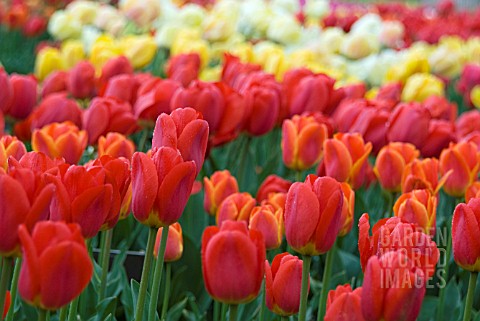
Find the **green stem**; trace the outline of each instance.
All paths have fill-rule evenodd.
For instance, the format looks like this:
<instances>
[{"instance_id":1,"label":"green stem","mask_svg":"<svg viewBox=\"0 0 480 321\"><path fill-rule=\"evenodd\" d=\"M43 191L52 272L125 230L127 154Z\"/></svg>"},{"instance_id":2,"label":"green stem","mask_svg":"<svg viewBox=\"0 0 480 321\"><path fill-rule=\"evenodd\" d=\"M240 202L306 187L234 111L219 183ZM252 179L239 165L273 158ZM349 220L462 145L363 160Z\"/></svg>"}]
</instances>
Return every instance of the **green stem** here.
<instances>
[{"instance_id":1,"label":"green stem","mask_svg":"<svg viewBox=\"0 0 480 321\"><path fill-rule=\"evenodd\" d=\"M100 265L102 270L100 280L100 286L99 293L98 302L101 302L106 296L106 292L108 275L110 256L111 245L113 233L113 229L109 229L101 233L101 240Z\"/></svg>"},{"instance_id":2,"label":"green stem","mask_svg":"<svg viewBox=\"0 0 480 321\"><path fill-rule=\"evenodd\" d=\"M220 302L215 300L214 299L213 316L213 321L219 321L220 306Z\"/></svg>"},{"instance_id":3,"label":"green stem","mask_svg":"<svg viewBox=\"0 0 480 321\"><path fill-rule=\"evenodd\" d=\"M246 165L248 158L249 146L251 138L249 136L244 139L244 143L242 147L240 159L239 171L237 177L240 186L241 185L244 189L245 187L245 181Z\"/></svg>"},{"instance_id":4,"label":"green stem","mask_svg":"<svg viewBox=\"0 0 480 321\"><path fill-rule=\"evenodd\" d=\"M164 258L169 230L169 226L165 226L162 231L162 235L158 255L156 261L155 271L152 286L150 303L149 308L148 321L155 321L155 318L157 310L158 301L160 286L162 278L163 267L164 263Z\"/></svg>"},{"instance_id":5,"label":"green stem","mask_svg":"<svg viewBox=\"0 0 480 321\"><path fill-rule=\"evenodd\" d=\"M71 302L68 315L68 321L76 321L77 319L77 312L80 299L80 295L79 295Z\"/></svg>"},{"instance_id":6,"label":"green stem","mask_svg":"<svg viewBox=\"0 0 480 321\"><path fill-rule=\"evenodd\" d=\"M39 308L37 309L38 317L38 321L47 321L47 311L43 309Z\"/></svg>"},{"instance_id":7,"label":"green stem","mask_svg":"<svg viewBox=\"0 0 480 321\"><path fill-rule=\"evenodd\" d=\"M141 137L139 141L138 147L138 151L143 152L144 150L148 135L149 130L147 126L146 128L143 129Z\"/></svg>"},{"instance_id":8,"label":"green stem","mask_svg":"<svg viewBox=\"0 0 480 321\"><path fill-rule=\"evenodd\" d=\"M67 317L68 309L68 305L65 306L60 309L59 321L65 321Z\"/></svg>"},{"instance_id":9,"label":"green stem","mask_svg":"<svg viewBox=\"0 0 480 321\"><path fill-rule=\"evenodd\" d=\"M290 319L288 317L284 316L282 316L281 319L281 321L287 321Z\"/></svg>"},{"instance_id":10,"label":"green stem","mask_svg":"<svg viewBox=\"0 0 480 321\"><path fill-rule=\"evenodd\" d=\"M226 314L228 306L227 304L223 303L222 302L221 317L221 321L225 321L226 319Z\"/></svg>"},{"instance_id":11,"label":"green stem","mask_svg":"<svg viewBox=\"0 0 480 321\"><path fill-rule=\"evenodd\" d=\"M139 294L137 302L135 317L135 321L143 321L143 314L144 308L146 304L145 300L146 298L146 294L151 267L153 255L153 250L155 242L157 230L156 228L150 227L148 237L146 251L139 291Z\"/></svg>"},{"instance_id":12,"label":"green stem","mask_svg":"<svg viewBox=\"0 0 480 321\"><path fill-rule=\"evenodd\" d=\"M295 170L296 177L295 175L295 180L298 182L303 182L302 177L302 171L298 170L296 172Z\"/></svg>"},{"instance_id":13,"label":"green stem","mask_svg":"<svg viewBox=\"0 0 480 321\"><path fill-rule=\"evenodd\" d=\"M334 260L335 244L331 248L327 253L325 267L322 282L322 287L317 317L317 321L322 321L325 314L326 308L326 303L329 287L330 280L333 261Z\"/></svg>"},{"instance_id":14,"label":"green stem","mask_svg":"<svg viewBox=\"0 0 480 321\"><path fill-rule=\"evenodd\" d=\"M265 310L266 300L266 293L265 284L266 280L264 279L262 283L262 300L260 304L260 310L259 321L263 321L264 319Z\"/></svg>"},{"instance_id":15,"label":"green stem","mask_svg":"<svg viewBox=\"0 0 480 321\"><path fill-rule=\"evenodd\" d=\"M167 262L166 265L166 279L164 296L163 301L161 316L161 320L165 320L168 309L170 291L171 275L171 264Z\"/></svg>"},{"instance_id":16,"label":"green stem","mask_svg":"<svg viewBox=\"0 0 480 321\"><path fill-rule=\"evenodd\" d=\"M301 294L300 300L299 317L298 321L305 321L306 319L306 315L308 296L309 273L310 271L311 256L305 255L303 257L302 275Z\"/></svg>"},{"instance_id":17,"label":"green stem","mask_svg":"<svg viewBox=\"0 0 480 321\"><path fill-rule=\"evenodd\" d=\"M3 264L0 279L0 315L3 314L5 303L6 294L12 273L13 259L13 258L8 257L4 257L3 260Z\"/></svg>"},{"instance_id":18,"label":"green stem","mask_svg":"<svg viewBox=\"0 0 480 321\"><path fill-rule=\"evenodd\" d=\"M470 321L471 317L472 306L473 302L476 285L477 282L478 272L471 272L470 275L468 289L465 305L464 316L463 321Z\"/></svg>"},{"instance_id":19,"label":"green stem","mask_svg":"<svg viewBox=\"0 0 480 321\"><path fill-rule=\"evenodd\" d=\"M448 223L447 224L447 246L445 254L445 265L444 269L445 275L445 286L440 288L439 293L439 300L437 312L436 320L443 320L444 313L445 294L446 284L448 284L449 278L448 279L449 273L449 265L451 254L452 249L452 245L451 230Z\"/></svg>"},{"instance_id":20,"label":"green stem","mask_svg":"<svg viewBox=\"0 0 480 321\"><path fill-rule=\"evenodd\" d=\"M235 304L231 304L230 307L230 312L229 321L237 321L238 305Z\"/></svg>"},{"instance_id":21,"label":"green stem","mask_svg":"<svg viewBox=\"0 0 480 321\"><path fill-rule=\"evenodd\" d=\"M14 311L15 304L18 290L18 281L21 268L22 260L23 259L20 257L16 259L16 260L13 274L11 288L11 306L14 308L10 308L7 315L5 320L8 321L13 321Z\"/></svg>"}]
</instances>

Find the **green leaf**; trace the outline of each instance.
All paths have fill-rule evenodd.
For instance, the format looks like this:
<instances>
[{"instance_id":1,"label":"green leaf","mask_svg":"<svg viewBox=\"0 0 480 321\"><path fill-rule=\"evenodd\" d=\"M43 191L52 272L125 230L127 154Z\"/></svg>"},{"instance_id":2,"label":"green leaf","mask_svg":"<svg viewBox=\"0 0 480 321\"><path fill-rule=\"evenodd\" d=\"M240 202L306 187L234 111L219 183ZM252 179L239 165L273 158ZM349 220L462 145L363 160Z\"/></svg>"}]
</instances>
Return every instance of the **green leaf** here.
<instances>
[{"instance_id":1,"label":"green leaf","mask_svg":"<svg viewBox=\"0 0 480 321\"><path fill-rule=\"evenodd\" d=\"M115 297L108 297L98 303L96 307L96 315L94 319L94 321L101 321L105 320L110 316L114 315L116 311L117 303L117 298Z\"/></svg>"},{"instance_id":2,"label":"green leaf","mask_svg":"<svg viewBox=\"0 0 480 321\"><path fill-rule=\"evenodd\" d=\"M188 301L188 298L184 298L184 299L173 306L171 307L167 313L167 317L166 317L168 321L178 321L182 315L182 313L186 306Z\"/></svg>"},{"instance_id":3,"label":"green leaf","mask_svg":"<svg viewBox=\"0 0 480 321\"><path fill-rule=\"evenodd\" d=\"M423 301L420 313L418 317L418 321L432 321L435 319L438 302L438 297L430 296L425 296L424 300Z\"/></svg>"}]
</instances>

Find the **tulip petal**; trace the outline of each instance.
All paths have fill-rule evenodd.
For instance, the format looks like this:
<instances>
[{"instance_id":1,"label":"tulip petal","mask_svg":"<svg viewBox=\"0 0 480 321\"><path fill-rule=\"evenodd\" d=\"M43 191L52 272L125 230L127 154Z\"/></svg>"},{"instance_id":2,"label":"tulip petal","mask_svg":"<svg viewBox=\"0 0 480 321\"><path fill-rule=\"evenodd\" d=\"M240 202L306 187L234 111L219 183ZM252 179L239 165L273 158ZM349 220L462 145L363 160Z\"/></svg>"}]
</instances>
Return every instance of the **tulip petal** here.
<instances>
[{"instance_id":1,"label":"tulip petal","mask_svg":"<svg viewBox=\"0 0 480 321\"><path fill-rule=\"evenodd\" d=\"M147 156L146 154L137 152L132 156L132 210L135 218L141 222L143 222L147 220L154 205L158 190L158 178L155 164L152 159Z\"/></svg>"}]
</instances>

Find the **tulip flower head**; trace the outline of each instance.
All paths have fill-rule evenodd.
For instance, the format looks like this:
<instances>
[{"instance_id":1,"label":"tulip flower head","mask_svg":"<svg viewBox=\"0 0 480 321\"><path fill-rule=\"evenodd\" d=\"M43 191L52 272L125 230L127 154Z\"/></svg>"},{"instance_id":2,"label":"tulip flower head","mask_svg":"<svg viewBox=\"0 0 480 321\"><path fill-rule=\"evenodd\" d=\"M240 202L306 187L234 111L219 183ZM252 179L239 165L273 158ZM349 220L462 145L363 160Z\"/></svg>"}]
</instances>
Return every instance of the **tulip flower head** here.
<instances>
[{"instance_id":1,"label":"tulip flower head","mask_svg":"<svg viewBox=\"0 0 480 321\"><path fill-rule=\"evenodd\" d=\"M478 238L480 231L479 225L480 209L480 198L471 198L468 204L460 203L454 210L452 222L452 244L454 259L457 264L464 269L469 271L476 272L480 272L480 242Z\"/></svg>"},{"instance_id":2,"label":"tulip flower head","mask_svg":"<svg viewBox=\"0 0 480 321\"><path fill-rule=\"evenodd\" d=\"M37 224L31 234L24 225L20 226L19 233L23 250L23 258L18 287L20 296L30 304L43 309L56 310L66 305L78 296L87 286L93 274L93 266L83 239L80 228L77 224L67 224L60 222L45 221Z\"/></svg>"},{"instance_id":3,"label":"tulip flower head","mask_svg":"<svg viewBox=\"0 0 480 321\"><path fill-rule=\"evenodd\" d=\"M264 277L265 261L265 246L262 234L254 230L248 230L245 222L241 221L225 221L220 228L215 226L207 227L204 231L202 238L202 270L206 288L208 292L215 300L228 304L235 304L248 303L257 297Z\"/></svg>"},{"instance_id":4,"label":"tulip flower head","mask_svg":"<svg viewBox=\"0 0 480 321\"><path fill-rule=\"evenodd\" d=\"M219 225L220 227L222 223L227 220L242 221L249 222L250 215L252 210L256 204L255 200L249 193L243 192L245 193L235 193L230 195L223 200L218 209L216 218L218 227Z\"/></svg>"},{"instance_id":5,"label":"tulip flower head","mask_svg":"<svg viewBox=\"0 0 480 321\"><path fill-rule=\"evenodd\" d=\"M272 266L265 260L265 272L266 276L265 281L265 295L267 307L273 312L282 316L289 316L298 313L299 309L302 277L303 261L297 257L286 252L276 255L272 262Z\"/></svg>"},{"instance_id":6,"label":"tulip flower head","mask_svg":"<svg viewBox=\"0 0 480 321\"><path fill-rule=\"evenodd\" d=\"M205 195L204 200L204 207L205 211L211 215L216 215L217 209L226 197L232 194L239 192L238 185L236 178L230 174L229 170L224 170L222 171L217 171L209 178L205 177L204 180Z\"/></svg>"},{"instance_id":7,"label":"tulip flower head","mask_svg":"<svg viewBox=\"0 0 480 321\"><path fill-rule=\"evenodd\" d=\"M168 229L169 228L164 259L165 262L172 262L176 261L180 259L183 253L183 238L181 225L177 222L169 225ZM154 256L158 258L158 253L160 245L160 242L164 227L160 227L158 230L155 243L154 252Z\"/></svg>"},{"instance_id":8,"label":"tulip flower head","mask_svg":"<svg viewBox=\"0 0 480 321\"><path fill-rule=\"evenodd\" d=\"M25 145L19 140L14 136L5 135L5 136L0 137L0 167L6 170L8 165L7 162L10 156L14 158L14 159L19 160L22 156L26 154L27 152Z\"/></svg>"},{"instance_id":9,"label":"tulip flower head","mask_svg":"<svg viewBox=\"0 0 480 321\"><path fill-rule=\"evenodd\" d=\"M264 204L266 205L258 206L254 207L251 212L249 222L249 229L254 229L260 231L264 237L266 249L268 250L277 248L281 245L284 231L283 213L283 209L275 209L272 205Z\"/></svg>"},{"instance_id":10,"label":"tulip flower head","mask_svg":"<svg viewBox=\"0 0 480 321\"><path fill-rule=\"evenodd\" d=\"M417 225L426 234L433 236L435 235L436 225L437 197L428 190L425 189L421 190L415 190L401 195L393 206L394 216L401 218L403 221Z\"/></svg>"},{"instance_id":11,"label":"tulip flower head","mask_svg":"<svg viewBox=\"0 0 480 321\"><path fill-rule=\"evenodd\" d=\"M326 306L326 314L324 320L327 321L364 321L361 304L362 290L362 286L354 290L353 291L349 283L345 285L340 285L334 290L329 290Z\"/></svg>"}]
</instances>

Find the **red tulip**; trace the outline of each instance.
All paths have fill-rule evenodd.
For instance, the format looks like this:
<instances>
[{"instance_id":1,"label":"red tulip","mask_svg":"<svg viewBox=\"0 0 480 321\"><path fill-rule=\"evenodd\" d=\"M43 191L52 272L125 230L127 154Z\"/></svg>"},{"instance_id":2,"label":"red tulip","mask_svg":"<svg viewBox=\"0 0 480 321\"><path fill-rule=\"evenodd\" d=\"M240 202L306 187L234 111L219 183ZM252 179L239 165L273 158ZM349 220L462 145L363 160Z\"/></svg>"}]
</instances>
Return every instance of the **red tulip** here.
<instances>
[{"instance_id":1,"label":"red tulip","mask_svg":"<svg viewBox=\"0 0 480 321\"><path fill-rule=\"evenodd\" d=\"M14 74L10 76L10 82L12 86L13 92L13 96L9 106L6 110L4 109L4 113L18 119L24 119L29 116L37 102L37 82L32 76L18 75Z\"/></svg>"},{"instance_id":2,"label":"red tulip","mask_svg":"<svg viewBox=\"0 0 480 321\"><path fill-rule=\"evenodd\" d=\"M92 238L99 232L103 225L108 223L111 218L112 203L117 202L113 197L114 190L112 184L105 179L107 173L103 168L97 167L88 169L82 166L64 164L59 166L57 171L48 176L49 180L55 184L56 188L55 194L50 207L51 215L50 219L54 221L64 221L68 223L77 223L81 226L82 235L86 238Z\"/></svg>"},{"instance_id":3,"label":"red tulip","mask_svg":"<svg viewBox=\"0 0 480 321\"><path fill-rule=\"evenodd\" d=\"M421 148L421 153L423 157L438 157L443 150L448 147L451 142L457 142L455 131L455 127L453 123L448 121L442 120L431 120L429 126L429 132L424 144Z\"/></svg>"},{"instance_id":4,"label":"red tulip","mask_svg":"<svg viewBox=\"0 0 480 321\"><path fill-rule=\"evenodd\" d=\"M11 303L11 298L10 291L7 291L4 303L4 309L3 311L2 318L5 318L9 311Z\"/></svg>"},{"instance_id":5,"label":"red tulip","mask_svg":"<svg viewBox=\"0 0 480 321\"><path fill-rule=\"evenodd\" d=\"M100 96L102 96L110 79L115 76L124 74L131 75L133 74L133 68L129 60L124 56L120 56L113 58L109 59L102 68L101 74L97 81L98 92Z\"/></svg>"},{"instance_id":6,"label":"red tulip","mask_svg":"<svg viewBox=\"0 0 480 321\"><path fill-rule=\"evenodd\" d=\"M94 96L95 92L95 68L91 63L86 61L80 62L70 70L69 75L67 81L67 88L70 93L76 98L81 99L90 98Z\"/></svg>"},{"instance_id":7,"label":"red tulip","mask_svg":"<svg viewBox=\"0 0 480 321\"><path fill-rule=\"evenodd\" d=\"M457 111L457 106L455 103L451 103L446 97L440 96L431 96L422 103L425 107L430 113L432 119L436 119L449 121L453 122L457 117L458 109Z\"/></svg>"},{"instance_id":8,"label":"red tulip","mask_svg":"<svg viewBox=\"0 0 480 321\"><path fill-rule=\"evenodd\" d=\"M211 215L216 215L217 209L226 197L232 194L239 192L237 181L235 177L231 175L227 169L222 171L216 171L210 178L204 177L204 207L205 211Z\"/></svg>"},{"instance_id":9,"label":"red tulip","mask_svg":"<svg viewBox=\"0 0 480 321\"><path fill-rule=\"evenodd\" d=\"M10 157L8 160L8 171L11 171L17 168L25 168L33 170L35 172L44 173L56 167L61 164L65 164L64 159L58 158L54 160L45 154L41 152L34 152L29 152L24 155L18 160L14 158Z\"/></svg>"},{"instance_id":10,"label":"red tulip","mask_svg":"<svg viewBox=\"0 0 480 321\"><path fill-rule=\"evenodd\" d=\"M265 204L263 205L254 207L251 211L249 221L249 230L257 230L261 232L263 236L265 241L266 250L275 249L281 245L284 231L283 213L283 209L276 209L271 205Z\"/></svg>"},{"instance_id":11,"label":"red tulip","mask_svg":"<svg viewBox=\"0 0 480 321\"><path fill-rule=\"evenodd\" d=\"M284 164L289 168L299 171L311 168L319 162L323 153L322 147L323 143L328 136L327 126L318 122L312 117L294 115L291 120L287 119L283 122L282 131L282 141L281 143L283 159Z\"/></svg>"},{"instance_id":12,"label":"red tulip","mask_svg":"<svg viewBox=\"0 0 480 321\"><path fill-rule=\"evenodd\" d=\"M179 219L185 207L191 192L196 175L196 167L194 161L184 161L179 151L169 147L161 147L153 149L150 157L143 153L137 152L133 155L132 162L132 207L133 213L136 219L143 224L156 228L173 224Z\"/></svg>"},{"instance_id":13,"label":"red tulip","mask_svg":"<svg viewBox=\"0 0 480 321\"><path fill-rule=\"evenodd\" d=\"M202 238L202 270L206 288L209 294L216 300L228 304L238 304L250 302L258 295L264 276L265 248L263 238L260 232L254 230L248 231L246 223L242 222L227 221L220 227L212 226L205 228Z\"/></svg>"},{"instance_id":14,"label":"red tulip","mask_svg":"<svg viewBox=\"0 0 480 321\"><path fill-rule=\"evenodd\" d=\"M187 87L193 81L197 79L200 71L201 62L199 54L195 53L191 53L189 54L181 54L171 57L167 64L166 69L166 73L168 78L179 82L184 86L182 87Z\"/></svg>"},{"instance_id":15,"label":"red tulip","mask_svg":"<svg viewBox=\"0 0 480 321\"><path fill-rule=\"evenodd\" d=\"M297 257L286 252L276 255L272 262L272 266L265 260L265 292L266 306L273 312L282 316L289 316L298 313L299 309L302 278L303 261Z\"/></svg>"},{"instance_id":16,"label":"red tulip","mask_svg":"<svg viewBox=\"0 0 480 321\"><path fill-rule=\"evenodd\" d=\"M480 112L477 110L473 110L462 113L456 121L455 127L455 131L459 139L467 136L472 133L480 131Z\"/></svg>"},{"instance_id":17,"label":"red tulip","mask_svg":"<svg viewBox=\"0 0 480 321\"><path fill-rule=\"evenodd\" d=\"M431 116L427 109L419 103L400 103L395 109L391 115L388 122L387 140L391 142L404 142L411 143L418 148L423 147L428 136L429 126Z\"/></svg>"},{"instance_id":18,"label":"red tulip","mask_svg":"<svg viewBox=\"0 0 480 321\"><path fill-rule=\"evenodd\" d=\"M191 108L181 108L175 110L169 115L165 114L161 114L158 118L156 122L152 140L152 148L156 147L158 148L164 146L173 148L179 150L183 159L187 162L191 160L195 162L197 176L203 165L207 146L209 130L208 123L204 120L198 112Z\"/></svg>"},{"instance_id":19,"label":"red tulip","mask_svg":"<svg viewBox=\"0 0 480 321\"><path fill-rule=\"evenodd\" d=\"M452 172L445 181L444 190L447 194L457 197L463 196L468 186L474 182L477 176L480 164L480 153L477 149L476 143L460 142L456 144L451 143L448 149L444 149L441 154L439 162L441 175L446 175L450 170Z\"/></svg>"},{"instance_id":20,"label":"red tulip","mask_svg":"<svg viewBox=\"0 0 480 321\"><path fill-rule=\"evenodd\" d=\"M464 97L464 101L467 105L472 106L470 96L470 92L475 86L480 84L480 65L471 63L464 65L460 78L457 84L457 89Z\"/></svg>"},{"instance_id":21,"label":"red tulip","mask_svg":"<svg viewBox=\"0 0 480 321\"><path fill-rule=\"evenodd\" d=\"M25 226L19 227L19 234L23 249L23 259L18 286L19 294L24 300L33 305L44 309L55 310L64 306L80 295L83 290L87 287L93 274L93 267L78 224L67 224L60 222L45 221L37 224L31 235Z\"/></svg>"},{"instance_id":22,"label":"red tulip","mask_svg":"<svg viewBox=\"0 0 480 321\"><path fill-rule=\"evenodd\" d=\"M87 145L87 134L84 130L80 130L72 123L68 121L61 123L52 123L34 131L32 137L32 147L34 151L42 152L53 158L63 157L65 161L71 164L77 163L80 159Z\"/></svg>"},{"instance_id":23,"label":"red tulip","mask_svg":"<svg viewBox=\"0 0 480 321\"><path fill-rule=\"evenodd\" d=\"M371 256L376 256L381 257L389 252L400 250L407 255L410 260L422 271L426 278L432 277L434 273L436 265L439 259L439 251L435 242L431 240L430 236L417 229L413 224L402 222L401 218L395 217L381 220L376 223L372 229L373 235L369 235L370 226L368 214L364 213L359 221L359 237L358 246L360 254L360 262L364 271Z\"/></svg>"},{"instance_id":24,"label":"red tulip","mask_svg":"<svg viewBox=\"0 0 480 321\"><path fill-rule=\"evenodd\" d=\"M246 63L242 63L239 58L230 54L224 53L224 61L221 78L222 82L226 84L235 90L238 91L244 83L246 78L252 73L263 70L260 65Z\"/></svg>"},{"instance_id":25,"label":"red tulip","mask_svg":"<svg viewBox=\"0 0 480 321\"><path fill-rule=\"evenodd\" d=\"M343 193L340 184L335 179L328 177L317 177L313 175L309 175L304 183L297 182L292 185L288 192L285 207L285 227L287 242L294 250L304 255L318 255L327 252L333 245L342 225L341 217L344 199Z\"/></svg>"},{"instance_id":26,"label":"red tulip","mask_svg":"<svg viewBox=\"0 0 480 321\"><path fill-rule=\"evenodd\" d=\"M167 239L165 252L164 257L164 262L172 262L176 261L180 259L183 253L183 242L182 229L180 224L177 222L168 226L169 229ZM160 227L157 232L154 250L154 256L158 258L158 253L160 245L160 242L162 235L164 227Z\"/></svg>"},{"instance_id":27,"label":"red tulip","mask_svg":"<svg viewBox=\"0 0 480 321\"><path fill-rule=\"evenodd\" d=\"M376 159L374 171L383 189L393 192L397 192L401 190L401 186L404 168L414 160L419 157L420 153L415 147L415 146L409 143L393 142L381 149Z\"/></svg>"},{"instance_id":28,"label":"red tulip","mask_svg":"<svg viewBox=\"0 0 480 321\"><path fill-rule=\"evenodd\" d=\"M140 84L137 80L135 76L131 74L122 74L111 77L105 87L104 93L100 96L113 98L123 102L127 102L131 104L134 104L137 98L137 92L140 86Z\"/></svg>"},{"instance_id":29,"label":"red tulip","mask_svg":"<svg viewBox=\"0 0 480 321\"><path fill-rule=\"evenodd\" d=\"M0 93L0 111L4 112L5 113L9 110L11 103L12 102L14 93L13 92L13 87L9 79L9 77L5 70L1 67L0 68L0 88L2 88L2 91Z\"/></svg>"},{"instance_id":30,"label":"red tulip","mask_svg":"<svg viewBox=\"0 0 480 321\"><path fill-rule=\"evenodd\" d=\"M97 97L92 100L87 110L85 110L83 117L83 128L88 132L89 144L95 144L100 136L105 135L109 132L116 132L127 135L133 132L137 129L137 124L136 119L132 112L131 106L128 103L119 101L113 98Z\"/></svg>"},{"instance_id":31,"label":"red tulip","mask_svg":"<svg viewBox=\"0 0 480 321\"><path fill-rule=\"evenodd\" d=\"M426 280L423 272L401 251L394 251L387 253L379 258L375 256L371 257L366 268L362 289L361 298L361 305L364 318L368 321L388 320L391 321L415 321L420 311L426 290L425 285Z\"/></svg>"},{"instance_id":32,"label":"red tulip","mask_svg":"<svg viewBox=\"0 0 480 321\"><path fill-rule=\"evenodd\" d=\"M49 95L54 93L67 92L67 82L69 77L69 73L64 71L53 71L44 79L41 88L41 98L45 98Z\"/></svg>"},{"instance_id":33,"label":"red tulip","mask_svg":"<svg viewBox=\"0 0 480 321\"><path fill-rule=\"evenodd\" d=\"M0 202L2 205L0 208L0 233L2 236L0 239L0 254L3 256L17 256L20 251L20 242L18 238L17 228L24 223L30 231L38 221L48 219L49 213L49 207L55 187L51 184L46 184L41 174L26 168L11 169L8 174L4 174L0 173Z\"/></svg>"},{"instance_id":34,"label":"red tulip","mask_svg":"<svg viewBox=\"0 0 480 321\"><path fill-rule=\"evenodd\" d=\"M98 155L101 156L105 155L109 155L116 158L123 157L129 160L131 159L135 150L135 146L133 142L125 136L119 133L114 132L110 132L105 136L100 136L98 140Z\"/></svg>"},{"instance_id":35,"label":"red tulip","mask_svg":"<svg viewBox=\"0 0 480 321\"><path fill-rule=\"evenodd\" d=\"M30 37L34 37L42 34L45 30L47 26L47 18L40 16L31 15L25 23L22 28L22 32L25 36Z\"/></svg>"},{"instance_id":36,"label":"red tulip","mask_svg":"<svg viewBox=\"0 0 480 321\"><path fill-rule=\"evenodd\" d=\"M249 222L250 214L252 210L256 204L255 200L249 193L243 192L245 193L234 193L225 198L219 206L217 212L216 220L218 226L221 226L223 222L227 220L242 221Z\"/></svg>"},{"instance_id":37,"label":"red tulip","mask_svg":"<svg viewBox=\"0 0 480 321\"><path fill-rule=\"evenodd\" d=\"M365 320L362 313L361 299L362 295L362 286L352 291L351 285L347 284L345 285L340 285L334 290L329 290L326 306L326 312L324 321L363 321Z\"/></svg>"},{"instance_id":38,"label":"red tulip","mask_svg":"<svg viewBox=\"0 0 480 321\"><path fill-rule=\"evenodd\" d=\"M469 200L468 204L460 203L454 210L452 222L452 242L454 259L457 264L464 269L469 271L476 272L480 272L480 241L478 238L480 231L479 225L480 209L480 198L473 198Z\"/></svg>"},{"instance_id":39,"label":"red tulip","mask_svg":"<svg viewBox=\"0 0 480 321\"><path fill-rule=\"evenodd\" d=\"M271 193L287 193L289 189L292 184L293 183L280 177L276 175L272 174L267 177L262 183L258 189L256 197L257 202L261 202L267 199Z\"/></svg>"},{"instance_id":40,"label":"red tulip","mask_svg":"<svg viewBox=\"0 0 480 321\"><path fill-rule=\"evenodd\" d=\"M6 170L8 165L7 162L10 156L14 158L14 159L19 160L22 156L26 154L27 152L25 145L14 136L5 135L5 136L0 137L0 168Z\"/></svg>"},{"instance_id":41,"label":"red tulip","mask_svg":"<svg viewBox=\"0 0 480 321\"><path fill-rule=\"evenodd\" d=\"M170 106L171 100L174 94L182 85L178 82L173 80L156 78L153 77L141 83L137 93L137 98L133 108L135 114L139 119L151 121L155 121L160 114L170 112Z\"/></svg>"}]
</instances>

